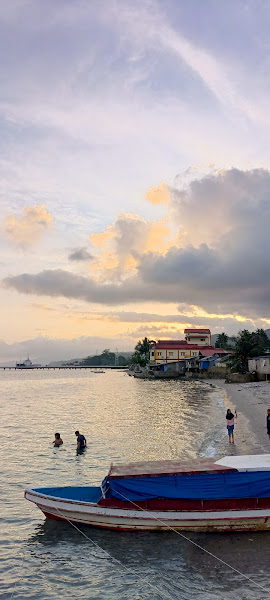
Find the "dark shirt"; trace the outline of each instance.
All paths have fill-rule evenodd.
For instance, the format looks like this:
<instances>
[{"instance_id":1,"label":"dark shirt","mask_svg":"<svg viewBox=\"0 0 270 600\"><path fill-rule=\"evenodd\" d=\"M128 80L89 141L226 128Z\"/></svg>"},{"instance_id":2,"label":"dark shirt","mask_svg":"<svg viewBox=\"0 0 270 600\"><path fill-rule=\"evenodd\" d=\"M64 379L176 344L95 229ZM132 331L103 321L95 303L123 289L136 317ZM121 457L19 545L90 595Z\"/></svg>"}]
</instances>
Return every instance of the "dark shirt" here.
<instances>
[{"instance_id":1,"label":"dark shirt","mask_svg":"<svg viewBox=\"0 0 270 600\"><path fill-rule=\"evenodd\" d=\"M80 448L84 448L86 445L86 441L85 437L81 434L77 437L77 442L81 443L80 444Z\"/></svg>"},{"instance_id":2,"label":"dark shirt","mask_svg":"<svg viewBox=\"0 0 270 600\"><path fill-rule=\"evenodd\" d=\"M269 435L270 433L270 415L267 415L267 431Z\"/></svg>"}]
</instances>

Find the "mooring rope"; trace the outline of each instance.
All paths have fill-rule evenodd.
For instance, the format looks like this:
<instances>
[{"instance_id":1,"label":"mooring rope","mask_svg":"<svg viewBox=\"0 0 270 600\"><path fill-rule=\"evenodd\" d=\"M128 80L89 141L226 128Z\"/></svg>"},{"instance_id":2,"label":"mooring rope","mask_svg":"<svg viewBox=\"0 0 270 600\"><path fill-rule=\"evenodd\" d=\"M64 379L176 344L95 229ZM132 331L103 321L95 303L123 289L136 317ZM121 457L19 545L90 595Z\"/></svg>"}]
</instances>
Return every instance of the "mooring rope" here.
<instances>
[{"instance_id":1,"label":"mooring rope","mask_svg":"<svg viewBox=\"0 0 270 600\"><path fill-rule=\"evenodd\" d=\"M135 502L127 498L122 493L118 492L123 499L131 503L140 511L145 513L161 524L167 529L172 531L213 558L221 563L265 592L269 595L270 591L236 568L188 537L153 514L140 506ZM164 596L164 591L161 592L158 587L149 582L145 577L143 578L130 568L125 566L121 561L113 556L106 550L91 538L88 536L74 523L57 507L50 502L52 508L57 510L62 519L66 521L84 537L95 546L107 554L113 561L117 563L128 572L132 572L140 582L143 582L160 594L161 596L169 598L176 597L166 591ZM18 582L16 582L14 589L10 598L12 600ZM20 567L22 567L23 559Z\"/></svg>"},{"instance_id":2,"label":"mooring rope","mask_svg":"<svg viewBox=\"0 0 270 600\"><path fill-rule=\"evenodd\" d=\"M166 592L164 596L164 591L161 592L158 587L149 582L146 578L139 575L132 569L130 567L126 567L121 561L113 556L106 550L96 542L88 536L78 527L63 514L57 506L52 506L52 508L56 509L63 519L65 520L80 533L89 541L108 555L112 560L116 562L129 573L133 573L137 578L141 582L146 583L150 587L156 592L157 592L162 596L171 599L172 597L177 598L170 593Z\"/></svg>"},{"instance_id":3,"label":"mooring rope","mask_svg":"<svg viewBox=\"0 0 270 600\"><path fill-rule=\"evenodd\" d=\"M239 575L247 580L251 583L258 587L269 595L270 594L270 590L268 590L245 574L211 552L202 546L168 524L145 509L141 507L133 501L128 499L122 493L118 492L125 500L130 502L137 508L141 511L151 516L155 520L164 525L167 529L172 531L204 552L227 567L235 572ZM84 537L90 541L95 545L103 550L103 548L96 543L83 532L62 513L57 507L53 506L61 515L64 520L68 521L74 528L81 532ZM130 570L117 559L112 556L105 550L104 550L109 556L127 570ZM151 587L156 587L151 584L147 582Z\"/></svg>"},{"instance_id":4,"label":"mooring rope","mask_svg":"<svg viewBox=\"0 0 270 600\"><path fill-rule=\"evenodd\" d=\"M268 590L240 571L225 561L209 551L205 548L189 538L179 531L169 525L145 509L136 504L135 502L127 498L119 492L117 493L127 501L131 502L135 506L141 511L145 512L153 518L162 524L168 529L172 531L189 542L220 562L243 577L248 580L256 586L269 594L270 594L270 590Z\"/></svg>"},{"instance_id":5,"label":"mooring rope","mask_svg":"<svg viewBox=\"0 0 270 600\"><path fill-rule=\"evenodd\" d=\"M136 577L141 583L145 583L157 593L162 597L169 598L167 599L171 600L176 597L171 595L171 593L160 591L157 586L149 582L146 578L139 575L132 569L130 567L126 567L121 561L113 556L106 550L91 538L88 536L62 513L58 507L52 506L52 508L56 509L63 520L67 521L70 525L80 533L89 541L95 546L100 549L108 555L112 560L120 565L124 569L129 573L133 573ZM17 585L22 577L21 575L15 583L13 590L9 599L12 600L16 591ZM21 563L19 567L19 572L22 568L25 557L25 552L22 557Z\"/></svg>"}]
</instances>

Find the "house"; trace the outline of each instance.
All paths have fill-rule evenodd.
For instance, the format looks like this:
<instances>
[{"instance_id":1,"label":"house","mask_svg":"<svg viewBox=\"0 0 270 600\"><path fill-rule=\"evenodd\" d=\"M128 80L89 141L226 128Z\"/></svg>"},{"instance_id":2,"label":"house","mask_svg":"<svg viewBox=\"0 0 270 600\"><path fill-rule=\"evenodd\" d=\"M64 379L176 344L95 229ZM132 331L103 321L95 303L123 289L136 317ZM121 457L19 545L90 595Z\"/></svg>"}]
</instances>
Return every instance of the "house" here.
<instances>
[{"instance_id":1,"label":"house","mask_svg":"<svg viewBox=\"0 0 270 600\"><path fill-rule=\"evenodd\" d=\"M199 348L197 345L189 344L184 340L160 340L156 342L152 342L150 349L150 364L161 364L181 361L185 362L185 359L191 357L199 356Z\"/></svg>"},{"instance_id":2,"label":"house","mask_svg":"<svg viewBox=\"0 0 270 600\"><path fill-rule=\"evenodd\" d=\"M199 368L203 370L207 370L210 366L213 366L223 368L227 368L227 364L228 356L226 353L225 356L220 356L220 350L222 349L214 349L218 351L211 354L209 352L208 356L203 356L203 357L199 359Z\"/></svg>"},{"instance_id":3,"label":"house","mask_svg":"<svg viewBox=\"0 0 270 600\"><path fill-rule=\"evenodd\" d=\"M230 367L230 355L232 354L230 351L229 353L216 359L215 363L215 367L216 366L219 368L228 369L226 368Z\"/></svg>"},{"instance_id":4,"label":"house","mask_svg":"<svg viewBox=\"0 0 270 600\"><path fill-rule=\"evenodd\" d=\"M192 328L194 329L186 329L184 330L185 338L186 342L190 344L195 344L199 346L207 346L205 345L211 346L211 333L210 329L196 328L198 329Z\"/></svg>"},{"instance_id":5,"label":"house","mask_svg":"<svg viewBox=\"0 0 270 600\"><path fill-rule=\"evenodd\" d=\"M259 379L268 379L268 374L270 377L270 357L269 352L264 355L259 356L248 360L248 366L249 372L253 373L257 373Z\"/></svg>"},{"instance_id":6,"label":"house","mask_svg":"<svg viewBox=\"0 0 270 600\"><path fill-rule=\"evenodd\" d=\"M149 374L158 379L179 377L185 375L186 365L185 361L178 361L174 362L167 363L161 364L157 364L147 366Z\"/></svg>"},{"instance_id":7,"label":"house","mask_svg":"<svg viewBox=\"0 0 270 600\"><path fill-rule=\"evenodd\" d=\"M186 340L159 340L156 342L151 342L149 356L150 360L150 364L169 364L173 362L181 362L185 363L189 359L198 359L204 356L209 357L216 353L217 357L227 355L226 351L220 348L215 348L207 343L206 345L192 343ZM192 330L193 331L210 331L210 330ZM211 338L211 332L210 334L210 340ZM190 330L184 330L187 331L192 331Z\"/></svg>"}]
</instances>

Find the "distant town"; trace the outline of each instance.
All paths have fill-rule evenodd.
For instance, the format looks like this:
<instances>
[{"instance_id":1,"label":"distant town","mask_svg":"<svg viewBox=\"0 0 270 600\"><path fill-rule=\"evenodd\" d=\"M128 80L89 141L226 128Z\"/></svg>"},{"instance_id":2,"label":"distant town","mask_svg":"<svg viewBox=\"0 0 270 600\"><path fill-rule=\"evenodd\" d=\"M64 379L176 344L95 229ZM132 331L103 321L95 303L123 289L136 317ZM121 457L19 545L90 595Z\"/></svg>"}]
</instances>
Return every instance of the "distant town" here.
<instances>
[{"instance_id":1,"label":"distant town","mask_svg":"<svg viewBox=\"0 0 270 600\"><path fill-rule=\"evenodd\" d=\"M266 379L270 376L270 330L257 329L254 333L247 330L240 331L237 336L230 337L224 333L212 336L209 328L188 328L184 330L185 338L180 340L170 339L151 340L146 337L137 343L133 352L112 352L108 349L104 349L101 353L81 358L52 362L45 365L33 362L28 357L23 361L17 362L13 365L1 366L2 369L16 369L20 370L33 369L93 369L98 368L127 369L130 375L140 378L174 378L184 376L203 376L229 379L229 375L249 375L253 378Z\"/></svg>"}]
</instances>

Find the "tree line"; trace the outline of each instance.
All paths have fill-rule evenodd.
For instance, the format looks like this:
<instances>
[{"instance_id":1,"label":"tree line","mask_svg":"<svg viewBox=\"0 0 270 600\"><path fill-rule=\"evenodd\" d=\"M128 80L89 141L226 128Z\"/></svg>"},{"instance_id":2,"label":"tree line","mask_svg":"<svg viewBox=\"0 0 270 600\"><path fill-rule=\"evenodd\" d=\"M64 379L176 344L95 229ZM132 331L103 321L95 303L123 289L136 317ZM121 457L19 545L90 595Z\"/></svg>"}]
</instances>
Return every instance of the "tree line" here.
<instances>
[{"instance_id":1,"label":"tree line","mask_svg":"<svg viewBox=\"0 0 270 600\"><path fill-rule=\"evenodd\" d=\"M122 366L127 366L127 360L124 356L120 355L116 355L114 352L110 352L110 349L106 349L101 352L103 353L93 356L89 356L82 360L80 364L83 366L115 366L113 365Z\"/></svg>"},{"instance_id":2,"label":"tree line","mask_svg":"<svg viewBox=\"0 0 270 600\"><path fill-rule=\"evenodd\" d=\"M250 359L263 354L269 350L270 352L270 340L267 335L266 331L262 329L258 329L254 332L250 332L246 329L239 331L238 336L229 336L225 333L218 334L215 346L217 348L221 348L230 352L229 365L232 370L240 373L244 373L248 371L248 359Z\"/></svg>"}]
</instances>

